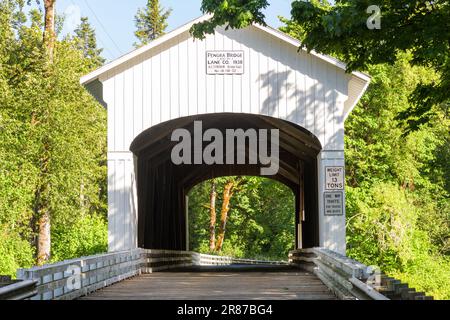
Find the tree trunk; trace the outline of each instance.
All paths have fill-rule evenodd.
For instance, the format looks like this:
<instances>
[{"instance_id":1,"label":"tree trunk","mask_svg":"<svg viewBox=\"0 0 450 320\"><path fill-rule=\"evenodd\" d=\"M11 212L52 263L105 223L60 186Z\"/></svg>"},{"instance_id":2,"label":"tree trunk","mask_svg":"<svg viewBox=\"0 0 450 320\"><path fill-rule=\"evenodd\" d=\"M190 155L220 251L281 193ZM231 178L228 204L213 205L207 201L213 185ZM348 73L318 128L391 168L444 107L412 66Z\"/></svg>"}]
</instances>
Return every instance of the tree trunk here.
<instances>
[{"instance_id":1,"label":"tree trunk","mask_svg":"<svg viewBox=\"0 0 450 320\"><path fill-rule=\"evenodd\" d=\"M37 265L41 266L47 263L50 259L51 240L51 236L50 227L51 229L50 220L50 215L48 211L44 211L41 215L38 222L39 227L38 240L38 246Z\"/></svg>"},{"instance_id":2,"label":"tree trunk","mask_svg":"<svg viewBox=\"0 0 450 320\"><path fill-rule=\"evenodd\" d=\"M40 176L38 188L35 197L35 214L37 217L38 230L37 235L37 265L41 266L48 262L50 258L51 244L51 239L50 235L51 227L50 221L49 180L49 164L50 160L49 155L49 146L48 141L45 141L43 154L40 160Z\"/></svg>"},{"instance_id":3,"label":"tree trunk","mask_svg":"<svg viewBox=\"0 0 450 320\"><path fill-rule=\"evenodd\" d=\"M49 181L48 177L49 173L50 151L50 146L47 135L44 138L44 148L41 160L41 177L36 196L36 214L38 218L37 258L37 264L40 266L45 264L50 260L51 246L51 220L49 198ZM51 65L54 60L54 55L56 39L55 28L55 6L56 0L44 0L45 16L45 27L43 36L43 40L46 51L48 61ZM43 111L43 119L48 119L49 109Z\"/></svg>"},{"instance_id":4,"label":"tree trunk","mask_svg":"<svg viewBox=\"0 0 450 320\"><path fill-rule=\"evenodd\" d=\"M44 0L45 16L45 24L44 35L43 39L45 48L46 48L48 57L50 62L52 63L54 59L54 53L56 40L55 25L55 6L56 0Z\"/></svg>"},{"instance_id":5,"label":"tree trunk","mask_svg":"<svg viewBox=\"0 0 450 320\"><path fill-rule=\"evenodd\" d=\"M216 248L217 252L222 250L225 234L226 228L226 224L228 219L229 207L230 201L232 197L232 191L235 184L234 181L229 181L226 185L224 189L223 196L223 200L221 214L221 219L218 238Z\"/></svg>"},{"instance_id":6,"label":"tree trunk","mask_svg":"<svg viewBox=\"0 0 450 320\"><path fill-rule=\"evenodd\" d=\"M210 250L213 251L215 250L215 235L216 215L216 195L217 197L215 180L212 180L211 186L210 199Z\"/></svg>"}]
</instances>

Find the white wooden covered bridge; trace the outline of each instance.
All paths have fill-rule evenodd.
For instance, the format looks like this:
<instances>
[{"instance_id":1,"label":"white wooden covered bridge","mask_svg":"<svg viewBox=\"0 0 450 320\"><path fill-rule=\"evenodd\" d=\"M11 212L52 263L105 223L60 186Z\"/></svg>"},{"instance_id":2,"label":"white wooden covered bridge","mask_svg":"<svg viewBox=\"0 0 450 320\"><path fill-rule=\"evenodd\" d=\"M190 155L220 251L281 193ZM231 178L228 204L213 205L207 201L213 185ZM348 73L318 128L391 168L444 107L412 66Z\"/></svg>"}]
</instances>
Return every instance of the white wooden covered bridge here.
<instances>
[{"instance_id":1,"label":"white wooden covered bridge","mask_svg":"<svg viewBox=\"0 0 450 320\"><path fill-rule=\"evenodd\" d=\"M331 57L299 50L300 42L273 28L256 25L240 30L217 29L214 35L209 35L202 41L193 39L189 31L192 25L207 18L203 17L177 29L83 77L80 81L108 111L108 151L109 253L48 266L19 271L19 278L38 282L36 299L67 299L76 298L132 276L174 267L201 265L259 264L264 262L227 259L200 255L188 251L187 194L193 186L210 178L231 175L259 175L262 164L224 165L219 164L175 165L171 160L171 151L176 143L171 140L172 131L182 128L194 132L194 121L201 121L205 130L213 128L223 132L229 129L279 129L279 171L273 178L289 186L296 196L296 249L284 274L270 279L286 284L305 280L306 287L295 286L285 298L310 299L330 298L326 292L331 289L334 297L380 299L386 298L364 283L370 275L366 266L345 257L345 195L344 122L369 85L370 77L360 72L346 73L346 65ZM164 298L171 292L174 281L148 276L128 283L102 291L91 297L103 298ZM381 277L378 285L393 296L406 288L393 279ZM211 287L203 287L203 293L193 298L210 297ZM67 286L67 279L82 279L78 286ZM246 298L259 298L258 294L247 293ZM148 293L152 285L163 289ZM292 271L291 266L302 267L303 271ZM147 288L141 297L137 288ZM242 279L243 291L250 286ZM232 293L215 298L232 298ZM185 271L183 278L193 276Z\"/></svg>"},{"instance_id":2,"label":"white wooden covered bridge","mask_svg":"<svg viewBox=\"0 0 450 320\"><path fill-rule=\"evenodd\" d=\"M280 128L281 164L280 174L275 177L292 187L300 202L296 214L300 230L298 245L326 247L345 254L344 139L344 122L368 86L370 78L360 72L346 73L344 64L330 57L298 50L300 42L272 28L256 25L243 30L219 30L202 41L192 39L189 31L192 25L205 17L180 28L82 78L81 82L108 109L109 225L109 249L115 251L143 247L150 249L186 250L185 229L186 219L183 199L192 184L217 175L255 173L249 168L235 166L224 170L213 166L192 166L180 171L179 175L170 167L171 133L177 128L192 128L194 120L202 120L205 128ZM224 68L214 72L208 65L210 52L242 54L237 68L231 71ZM327 171L337 170L339 183L327 186ZM194 170L195 175L180 186L175 186L181 177ZM330 196L337 199L341 208L333 211L327 201ZM163 203L163 198L174 204L174 208L159 208L156 203ZM161 181L157 174L173 176L177 181ZM157 184L154 189L147 185L152 183Z\"/></svg>"}]
</instances>

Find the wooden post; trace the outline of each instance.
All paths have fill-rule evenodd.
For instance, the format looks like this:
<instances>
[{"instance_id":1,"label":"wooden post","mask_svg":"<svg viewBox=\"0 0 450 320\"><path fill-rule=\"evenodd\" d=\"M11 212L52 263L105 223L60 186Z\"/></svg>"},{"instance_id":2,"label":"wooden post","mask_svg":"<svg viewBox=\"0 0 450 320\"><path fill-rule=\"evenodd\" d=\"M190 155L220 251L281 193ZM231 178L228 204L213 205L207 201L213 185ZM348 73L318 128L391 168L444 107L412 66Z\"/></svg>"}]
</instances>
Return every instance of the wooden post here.
<instances>
[{"instance_id":1,"label":"wooden post","mask_svg":"<svg viewBox=\"0 0 450 320\"><path fill-rule=\"evenodd\" d=\"M299 193L298 206L298 210L297 215L298 213L297 236L297 249L302 249L303 247L303 234L302 230L303 222L306 221L305 212L305 193L304 186L305 188L304 179L304 165L301 161L299 164Z\"/></svg>"},{"instance_id":2,"label":"wooden post","mask_svg":"<svg viewBox=\"0 0 450 320\"><path fill-rule=\"evenodd\" d=\"M189 243L189 196L185 196L185 215L186 233L186 251L188 251L190 250Z\"/></svg>"}]
</instances>

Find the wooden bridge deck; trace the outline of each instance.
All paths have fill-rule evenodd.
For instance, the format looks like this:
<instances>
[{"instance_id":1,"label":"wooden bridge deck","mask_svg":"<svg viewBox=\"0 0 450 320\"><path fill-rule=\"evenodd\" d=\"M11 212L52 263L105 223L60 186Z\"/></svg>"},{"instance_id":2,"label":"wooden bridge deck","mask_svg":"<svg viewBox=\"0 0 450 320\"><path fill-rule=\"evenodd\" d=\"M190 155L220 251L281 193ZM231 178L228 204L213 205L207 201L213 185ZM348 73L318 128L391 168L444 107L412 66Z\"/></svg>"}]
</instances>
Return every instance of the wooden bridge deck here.
<instances>
[{"instance_id":1,"label":"wooden bridge deck","mask_svg":"<svg viewBox=\"0 0 450 320\"><path fill-rule=\"evenodd\" d=\"M285 266L231 266L227 267L200 267L148 274L133 278L103 289L80 299L84 300L259 300L263 299L270 300L332 300L336 298L319 279L312 274Z\"/></svg>"}]
</instances>

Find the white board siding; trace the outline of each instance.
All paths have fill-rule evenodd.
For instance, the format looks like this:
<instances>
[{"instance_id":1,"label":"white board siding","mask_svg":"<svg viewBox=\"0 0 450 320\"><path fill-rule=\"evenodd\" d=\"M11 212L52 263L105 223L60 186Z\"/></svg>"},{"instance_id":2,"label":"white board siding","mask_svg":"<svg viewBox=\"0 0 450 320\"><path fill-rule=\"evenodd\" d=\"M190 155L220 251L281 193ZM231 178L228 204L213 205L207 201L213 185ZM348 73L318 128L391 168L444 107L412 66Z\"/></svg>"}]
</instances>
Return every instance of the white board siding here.
<instances>
[{"instance_id":1,"label":"white board siding","mask_svg":"<svg viewBox=\"0 0 450 320\"><path fill-rule=\"evenodd\" d=\"M337 86L338 80L350 81L350 77L342 70L304 52L298 52L295 48L272 36L259 31L253 27L243 30L219 31L214 35L209 35L205 41L192 40L187 32L154 49L142 58L131 60L124 68L111 71L105 83L105 88L114 83L114 97L104 97L110 105L109 121L115 125L110 125L108 151L127 151L134 138L144 130L165 121L183 116L219 112L226 112L264 114L291 121L308 129L318 137L325 149L333 150L343 143L336 141L335 130L343 127L345 99L336 99L337 96L347 96L347 84ZM244 75L223 75L215 76L206 74L206 50L231 50L244 50ZM111 90L105 90L105 95L111 94Z\"/></svg>"},{"instance_id":2,"label":"white board siding","mask_svg":"<svg viewBox=\"0 0 450 320\"><path fill-rule=\"evenodd\" d=\"M322 151L318 157L318 176L319 182L318 186L319 198L319 245L342 254L346 254L346 227L345 204L345 192L343 192L343 199L344 207L342 216L324 216L324 200L323 195L325 191L324 180L325 182L325 167L330 166L345 167L344 155L344 151Z\"/></svg>"},{"instance_id":3,"label":"white board siding","mask_svg":"<svg viewBox=\"0 0 450 320\"><path fill-rule=\"evenodd\" d=\"M151 64L151 74L147 75L144 75L144 77L151 77L151 87L147 89L152 102L151 107L151 116L152 114L151 122L152 126L156 125L161 122L161 77L162 79L161 72L161 49L156 47L156 52L155 56L150 58Z\"/></svg>"},{"instance_id":4,"label":"white board siding","mask_svg":"<svg viewBox=\"0 0 450 320\"><path fill-rule=\"evenodd\" d=\"M180 57L180 42L177 42L177 44L172 46L169 50L169 66L170 68L168 73L170 76L169 82L170 82L169 88L170 92L170 111L169 109L170 115L170 119L178 118L181 116L180 107L181 105L179 97L181 90L180 82L179 81L181 76L179 63Z\"/></svg>"},{"instance_id":5,"label":"white board siding","mask_svg":"<svg viewBox=\"0 0 450 320\"><path fill-rule=\"evenodd\" d=\"M184 117L189 115L189 89L187 85L185 85L189 83L189 70L188 47L188 38L180 39L178 57L178 80L179 96L178 95L179 101L179 109L180 117ZM181 105L185 106L181 109ZM175 73L177 70L174 70ZM176 88L173 89L176 90Z\"/></svg>"},{"instance_id":6,"label":"white board siding","mask_svg":"<svg viewBox=\"0 0 450 320\"><path fill-rule=\"evenodd\" d=\"M219 112L217 113L223 112L223 106L224 92L223 87L224 75L216 75L211 78L212 83L211 85L214 89L214 96L211 98L215 100L213 104L215 108L214 112ZM212 50L216 50L219 48L223 48L223 44L224 38L222 34L218 34L217 36L212 39L214 41Z\"/></svg>"},{"instance_id":7,"label":"white board siding","mask_svg":"<svg viewBox=\"0 0 450 320\"><path fill-rule=\"evenodd\" d=\"M142 129L151 127L152 123L152 98L151 94L152 82L152 60L143 60L142 64L143 68L142 79L141 77L142 87L142 117L141 121L142 125Z\"/></svg>"},{"instance_id":8,"label":"white board siding","mask_svg":"<svg viewBox=\"0 0 450 320\"><path fill-rule=\"evenodd\" d=\"M135 178L133 169L134 165L132 156L128 153L109 153L108 157L108 246L110 252L120 251L124 248L132 248L136 247L136 233L137 227L136 220L135 191L133 191Z\"/></svg>"},{"instance_id":9,"label":"white board siding","mask_svg":"<svg viewBox=\"0 0 450 320\"><path fill-rule=\"evenodd\" d=\"M318 160L320 176L323 177L323 166L329 163L343 165L343 159L327 161L329 156L344 149L344 123L347 111L351 109L353 101L348 102L349 83L352 91L358 91L365 82L345 73L343 69L315 56L302 51L280 39L255 27L242 30L218 30L215 35L210 35L203 41L193 40L187 31L107 72L103 77L104 98L108 108L109 224L109 251L130 249L136 247L137 227L133 156L128 150L133 140L144 130L168 120L191 115L226 112L261 114L288 120L305 128L315 134L324 149ZM206 50L244 50L244 75L206 75ZM321 244L342 251L345 246L345 236L331 234L337 229L345 228L345 218L321 217ZM319 199L320 213L323 209L322 200L323 186L319 183Z\"/></svg>"},{"instance_id":10,"label":"white board siding","mask_svg":"<svg viewBox=\"0 0 450 320\"><path fill-rule=\"evenodd\" d=\"M206 53L206 45L208 40L203 41L194 41L197 46L197 50L196 57L193 58L197 61L197 69L191 72L197 72L197 82L198 80L197 88L197 101L193 104L197 103L197 114L205 114L209 112L214 112L213 106L207 106L207 102L206 100L207 96L206 87L207 80L205 55ZM209 39L212 37L208 37Z\"/></svg>"},{"instance_id":11,"label":"white board siding","mask_svg":"<svg viewBox=\"0 0 450 320\"><path fill-rule=\"evenodd\" d=\"M144 127L143 120L142 122L144 110L143 96L144 86L142 85L134 85L134 84L142 82L144 71L143 73L144 65L141 59L139 63L133 67L133 88L132 86L133 94L133 106L135 110L131 116L133 117L133 136L137 136L141 132L143 131Z\"/></svg>"},{"instance_id":12,"label":"white board siding","mask_svg":"<svg viewBox=\"0 0 450 320\"><path fill-rule=\"evenodd\" d=\"M216 102L215 95L216 91L215 76L213 75L207 75L205 70L205 78L206 76L205 83L205 96L206 106L211 106L210 108L206 107L207 108L209 112L216 112L215 104ZM215 39L214 37L208 37L205 41L205 50L208 51L214 51L216 50L216 46ZM206 60L205 59L204 64L206 64ZM201 57L198 58L201 60ZM201 61L198 62L201 63Z\"/></svg>"}]
</instances>

